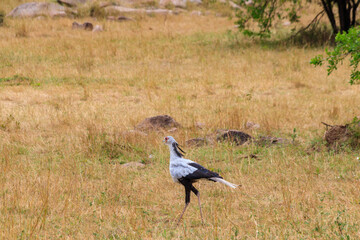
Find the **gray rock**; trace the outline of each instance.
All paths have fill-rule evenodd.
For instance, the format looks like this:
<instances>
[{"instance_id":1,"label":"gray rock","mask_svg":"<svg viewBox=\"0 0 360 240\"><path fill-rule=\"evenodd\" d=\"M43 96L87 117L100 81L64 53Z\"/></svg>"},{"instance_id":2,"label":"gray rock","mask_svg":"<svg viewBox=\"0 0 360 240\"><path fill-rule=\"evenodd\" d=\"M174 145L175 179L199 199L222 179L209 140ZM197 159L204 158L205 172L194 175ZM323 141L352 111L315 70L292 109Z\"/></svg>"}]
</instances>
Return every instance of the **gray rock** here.
<instances>
[{"instance_id":1,"label":"gray rock","mask_svg":"<svg viewBox=\"0 0 360 240\"><path fill-rule=\"evenodd\" d=\"M202 0L189 0L190 3L191 1L191 3L199 5L202 4Z\"/></svg>"},{"instance_id":2,"label":"gray rock","mask_svg":"<svg viewBox=\"0 0 360 240\"><path fill-rule=\"evenodd\" d=\"M170 14L174 13L170 10L164 9L150 9L138 8L134 8L119 6L108 6L104 8L107 13L116 13L121 14L125 13L144 14Z\"/></svg>"},{"instance_id":3,"label":"gray rock","mask_svg":"<svg viewBox=\"0 0 360 240\"><path fill-rule=\"evenodd\" d=\"M27 3L20 5L11 11L7 16L10 17L16 18L27 17L48 16L52 17L59 16L66 16L66 8L60 5L55 3L39 2L29 2L31 3Z\"/></svg>"},{"instance_id":4,"label":"gray rock","mask_svg":"<svg viewBox=\"0 0 360 240\"><path fill-rule=\"evenodd\" d=\"M172 129L180 127L180 124L176 122L173 118L167 115L159 115L153 117L147 118L140 123L135 127L136 129L141 131L156 130Z\"/></svg>"},{"instance_id":5,"label":"gray rock","mask_svg":"<svg viewBox=\"0 0 360 240\"><path fill-rule=\"evenodd\" d=\"M220 133L217 138L217 141L227 141L235 143L237 145L241 145L248 141L253 139L253 137L246 133L236 130L218 130Z\"/></svg>"},{"instance_id":6,"label":"gray rock","mask_svg":"<svg viewBox=\"0 0 360 240\"><path fill-rule=\"evenodd\" d=\"M102 32L103 31L103 27L101 25L97 25L93 28L92 32Z\"/></svg>"},{"instance_id":7,"label":"gray rock","mask_svg":"<svg viewBox=\"0 0 360 240\"><path fill-rule=\"evenodd\" d=\"M159 3L160 6L164 7L171 4L172 5L175 7L186 8L187 4L187 0L160 0Z\"/></svg>"}]
</instances>

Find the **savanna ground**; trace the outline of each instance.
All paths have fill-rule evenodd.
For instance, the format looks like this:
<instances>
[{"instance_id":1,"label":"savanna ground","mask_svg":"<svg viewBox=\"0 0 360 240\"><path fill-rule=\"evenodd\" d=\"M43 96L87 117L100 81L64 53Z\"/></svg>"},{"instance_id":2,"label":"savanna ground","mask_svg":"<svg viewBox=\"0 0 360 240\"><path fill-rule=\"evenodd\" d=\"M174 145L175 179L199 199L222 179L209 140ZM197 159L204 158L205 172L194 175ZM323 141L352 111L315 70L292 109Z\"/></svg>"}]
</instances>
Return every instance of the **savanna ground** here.
<instances>
[{"instance_id":1,"label":"savanna ground","mask_svg":"<svg viewBox=\"0 0 360 240\"><path fill-rule=\"evenodd\" d=\"M327 151L325 146L318 151L309 150L311 145L323 146L322 138L325 128L319 123L341 124L349 122L359 114L360 87L347 84L349 69L344 66L327 78L325 68L315 69L309 65L310 58L323 52L324 48L309 48L256 43L237 35L233 19L211 16L144 16L133 22L122 23L103 21L96 22L104 25L105 31L100 33L71 30L72 19L44 19L6 20L6 25L0 29L0 239L315 239L360 239L360 180L359 151L347 148L337 152ZM147 136L125 134L144 118L160 114L169 114L184 126L173 134L180 144L193 137L202 137L220 128L243 130L255 136L268 135L295 139L295 145L264 147L254 145L238 146L220 143L199 148L186 148L186 156L219 173L226 179L243 186L233 190L207 181L196 184L201 193L205 225L201 223L195 195L179 227L175 229L175 221L184 207L184 191L182 186L173 183L168 171L169 152L160 140L169 133L151 133ZM135 161L146 163L143 169L125 168L121 164ZM256 131L244 130L247 121L259 123L261 127ZM241 158L254 153L261 159ZM203 129L196 128L197 121L206 124Z\"/></svg>"}]
</instances>

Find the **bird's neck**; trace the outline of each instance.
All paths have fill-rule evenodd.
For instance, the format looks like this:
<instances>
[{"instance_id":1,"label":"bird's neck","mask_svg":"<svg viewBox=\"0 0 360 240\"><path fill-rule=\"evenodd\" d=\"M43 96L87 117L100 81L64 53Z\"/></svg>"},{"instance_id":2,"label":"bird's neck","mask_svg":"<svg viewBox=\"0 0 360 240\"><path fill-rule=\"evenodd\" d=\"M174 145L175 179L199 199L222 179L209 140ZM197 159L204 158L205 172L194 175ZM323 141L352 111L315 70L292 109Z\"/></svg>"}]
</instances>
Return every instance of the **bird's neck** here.
<instances>
[{"instance_id":1,"label":"bird's neck","mask_svg":"<svg viewBox=\"0 0 360 240\"><path fill-rule=\"evenodd\" d=\"M173 145L169 145L170 157L170 161L173 160L180 159L183 157L179 156L179 155L176 149L175 150Z\"/></svg>"}]
</instances>

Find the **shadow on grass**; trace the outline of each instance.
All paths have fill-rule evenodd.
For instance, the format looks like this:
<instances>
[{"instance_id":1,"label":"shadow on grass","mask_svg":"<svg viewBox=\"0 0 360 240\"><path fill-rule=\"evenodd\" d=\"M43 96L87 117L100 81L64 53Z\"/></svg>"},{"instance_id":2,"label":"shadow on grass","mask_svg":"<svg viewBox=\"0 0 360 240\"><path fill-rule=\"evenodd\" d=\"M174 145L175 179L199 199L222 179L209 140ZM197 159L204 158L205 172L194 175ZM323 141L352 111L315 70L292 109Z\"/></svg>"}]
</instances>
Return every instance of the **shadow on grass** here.
<instances>
[{"instance_id":1,"label":"shadow on grass","mask_svg":"<svg viewBox=\"0 0 360 240\"><path fill-rule=\"evenodd\" d=\"M271 39L261 39L246 37L240 32L236 30L230 30L225 33L223 37L224 42L221 47L233 50L237 50L244 49L256 46L260 47L262 49L275 49L280 51L282 50L286 50L290 47L311 48L316 48L328 46L333 46L334 42L335 36L330 28L325 25L318 25L320 26L313 27L303 31L299 31L295 33L278 34L273 36Z\"/></svg>"}]
</instances>

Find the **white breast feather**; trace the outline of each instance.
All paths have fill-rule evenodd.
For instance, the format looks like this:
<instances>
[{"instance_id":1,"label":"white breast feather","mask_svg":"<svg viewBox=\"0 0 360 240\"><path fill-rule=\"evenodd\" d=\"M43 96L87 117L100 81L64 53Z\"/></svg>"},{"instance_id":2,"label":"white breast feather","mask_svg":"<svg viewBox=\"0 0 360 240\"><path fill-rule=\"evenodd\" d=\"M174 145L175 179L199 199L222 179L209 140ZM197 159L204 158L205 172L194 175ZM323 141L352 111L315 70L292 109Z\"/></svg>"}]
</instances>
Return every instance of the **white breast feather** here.
<instances>
[{"instance_id":1,"label":"white breast feather","mask_svg":"<svg viewBox=\"0 0 360 240\"><path fill-rule=\"evenodd\" d=\"M178 182L178 178L179 179L188 175L196 171L198 169L194 167L187 164L193 162L191 161L186 159L182 159L178 161L171 162L170 165L169 170L170 168L170 173L172 177L175 182Z\"/></svg>"}]
</instances>

